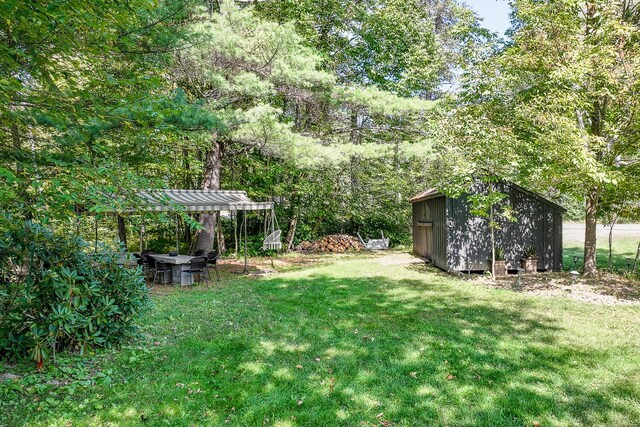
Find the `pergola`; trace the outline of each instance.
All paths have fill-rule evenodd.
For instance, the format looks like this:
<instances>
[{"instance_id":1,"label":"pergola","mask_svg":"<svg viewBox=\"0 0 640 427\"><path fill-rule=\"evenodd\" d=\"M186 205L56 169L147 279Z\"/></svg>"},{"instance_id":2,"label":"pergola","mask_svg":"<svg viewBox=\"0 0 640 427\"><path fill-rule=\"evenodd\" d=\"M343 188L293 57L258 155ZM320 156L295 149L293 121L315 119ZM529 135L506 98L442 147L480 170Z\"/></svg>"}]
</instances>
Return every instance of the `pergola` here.
<instances>
[{"instance_id":1,"label":"pergola","mask_svg":"<svg viewBox=\"0 0 640 427\"><path fill-rule=\"evenodd\" d=\"M247 223L246 219L247 211L273 210L274 202L256 202L249 199L245 191L213 190L167 189L150 189L138 192L139 203L136 208L128 210L127 213L158 212L216 213L221 211L244 212L244 271L247 272ZM176 233L176 245L178 246L178 237ZM97 239L97 227L96 229L96 241Z\"/></svg>"},{"instance_id":2,"label":"pergola","mask_svg":"<svg viewBox=\"0 0 640 427\"><path fill-rule=\"evenodd\" d=\"M255 202L249 199L245 191L213 190L193 190L171 189L156 189L137 192L142 201L142 208L146 211L160 211L164 212L181 210L186 212L213 213L225 210L232 211L244 211L271 210L274 206L273 202Z\"/></svg>"}]
</instances>

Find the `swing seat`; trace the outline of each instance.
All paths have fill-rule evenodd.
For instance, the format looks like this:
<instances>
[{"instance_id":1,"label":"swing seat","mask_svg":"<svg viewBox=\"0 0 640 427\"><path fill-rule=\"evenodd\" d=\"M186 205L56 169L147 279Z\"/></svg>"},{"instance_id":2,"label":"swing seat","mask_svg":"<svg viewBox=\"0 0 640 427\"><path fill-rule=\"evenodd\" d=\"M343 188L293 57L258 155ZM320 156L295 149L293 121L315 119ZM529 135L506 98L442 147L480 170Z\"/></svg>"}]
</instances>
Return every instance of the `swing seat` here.
<instances>
[{"instance_id":1,"label":"swing seat","mask_svg":"<svg viewBox=\"0 0 640 427\"><path fill-rule=\"evenodd\" d=\"M274 232L267 236L263 242L263 250L278 250L282 249L281 234L281 230L275 230Z\"/></svg>"}]
</instances>

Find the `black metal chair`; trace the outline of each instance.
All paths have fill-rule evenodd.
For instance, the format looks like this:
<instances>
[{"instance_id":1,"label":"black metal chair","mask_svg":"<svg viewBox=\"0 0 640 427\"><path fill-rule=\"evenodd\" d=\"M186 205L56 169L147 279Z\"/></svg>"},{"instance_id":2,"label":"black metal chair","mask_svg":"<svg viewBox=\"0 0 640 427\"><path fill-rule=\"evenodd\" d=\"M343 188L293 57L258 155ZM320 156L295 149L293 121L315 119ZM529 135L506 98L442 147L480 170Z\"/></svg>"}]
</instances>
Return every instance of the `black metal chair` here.
<instances>
[{"instance_id":1,"label":"black metal chair","mask_svg":"<svg viewBox=\"0 0 640 427\"><path fill-rule=\"evenodd\" d=\"M133 255L136 259L137 265L140 266L144 266L145 262L145 261L144 257L140 254L136 253L133 253Z\"/></svg>"},{"instance_id":2,"label":"black metal chair","mask_svg":"<svg viewBox=\"0 0 640 427\"><path fill-rule=\"evenodd\" d=\"M199 249L194 252L194 256L198 257L206 255L205 254L205 250L203 249Z\"/></svg>"},{"instance_id":3,"label":"black metal chair","mask_svg":"<svg viewBox=\"0 0 640 427\"><path fill-rule=\"evenodd\" d=\"M218 253L214 250L207 253L207 267L211 266L215 269L217 280L218 281L220 280L218 271L217 266Z\"/></svg>"},{"instance_id":4,"label":"black metal chair","mask_svg":"<svg viewBox=\"0 0 640 427\"><path fill-rule=\"evenodd\" d=\"M194 276L200 276L205 275L205 283L209 284L207 280L211 280L207 266L207 257L197 257L190 260L187 265L189 269L182 271L190 275L190 282L192 286L194 283Z\"/></svg>"},{"instance_id":5,"label":"black metal chair","mask_svg":"<svg viewBox=\"0 0 640 427\"><path fill-rule=\"evenodd\" d=\"M172 271L171 265L166 263L158 262L156 259L149 255L148 254L145 258L148 266L147 270L147 274L149 273L153 273L153 277L152 284L155 284L159 274L163 274L168 272L171 273Z\"/></svg>"}]
</instances>

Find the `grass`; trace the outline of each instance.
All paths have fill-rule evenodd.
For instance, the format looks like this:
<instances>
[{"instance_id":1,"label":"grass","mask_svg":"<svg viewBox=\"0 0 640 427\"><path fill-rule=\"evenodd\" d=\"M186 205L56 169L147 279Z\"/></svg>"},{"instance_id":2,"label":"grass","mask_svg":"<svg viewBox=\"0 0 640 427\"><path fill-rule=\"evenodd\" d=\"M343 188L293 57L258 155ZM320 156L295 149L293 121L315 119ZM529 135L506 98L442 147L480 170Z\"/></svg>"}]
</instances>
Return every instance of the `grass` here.
<instances>
[{"instance_id":1,"label":"grass","mask_svg":"<svg viewBox=\"0 0 640 427\"><path fill-rule=\"evenodd\" d=\"M612 246L612 263L613 271L622 274L631 271L627 265L628 260L633 263L640 240L640 236L636 237L624 236L615 239ZM576 266L581 270L584 260L584 247L582 242L573 242L569 241L564 243L563 262L565 269L574 267L573 256L578 256L579 260ZM609 248L607 238L597 239L596 250L596 259L598 268L604 270L608 268Z\"/></svg>"},{"instance_id":2,"label":"grass","mask_svg":"<svg viewBox=\"0 0 640 427\"><path fill-rule=\"evenodd\" d=\"M155 298L155 309L145 318L141 338L133 345L84 359L68 355L54 368L0 384L0 425L92 426L96 425L151 426L231 425L244 426L414 425L447 426L511 426L640 425L640 306L599 306L562 299L536 297L471 284L419 265L397 265L392 258L353 257L268 277L227 279L212 288L181 289ZM4 365L0 370L16 372L23 368Z\"/></svg>"}]
</instances>

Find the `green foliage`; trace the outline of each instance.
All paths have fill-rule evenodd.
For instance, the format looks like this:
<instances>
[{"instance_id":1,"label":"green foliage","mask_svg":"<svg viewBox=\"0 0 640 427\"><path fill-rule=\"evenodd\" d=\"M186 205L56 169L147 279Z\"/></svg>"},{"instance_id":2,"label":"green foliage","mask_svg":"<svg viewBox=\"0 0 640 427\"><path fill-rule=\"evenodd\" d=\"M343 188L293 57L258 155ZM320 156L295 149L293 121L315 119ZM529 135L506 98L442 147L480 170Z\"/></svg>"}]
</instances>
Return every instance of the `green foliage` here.
<instances>
[{"instance_id":1,"label":"green foliage","mask_svg":"<svg viewBox=\"0 0 640 427\"><path fill-rule=\"evenodd\" d=\"M333 0L319 2L312 0L282 0L278 1L259 2L256 6L257 12L262 16L278 22L294 22L297 30L309 44L323 54L325 67L336 73L341 84L372 85L381 89L405 95L418 95L428 98L438 91L437 86L451 78L454 67L461 63L465 52L476 44L476 39L484 35L470 9L453 0L426 1L422 0L367 0L363 1Z\"/></svg>"},{"instance_id":2,"label":"green foliage","mask_svg":"<svg viewBox=\"0 0 640 427\"><path fill-rule=\"evenodd\" d=\"M637 185L638 161L637 139L640 110L637 93L640 86L640 23L635 2L614 2L605 0L546 2L531 0L514 1L513 41L502 49L480 57L462 77L462 90L452 110L443 113L441 165L452 174L454 186L476 176L493 176L521 183L554 199L563 193L585 203L585 222L587 226L585 249L589 275L595 271L595 242L596 214L610 221L640 198L640 189Z\"/></svg>"},{"instance_id":3,"label":"green foliage","mask_svg":"<svg viewBox=\"0 0 640 427\"><path fill-rule=\"evenodd\" d=\"M501 261L505 260L505 253L504 248L500 247L496 247L495 250L495 260L497 261Z\"/></svg>"},{"instance_id":4,"label":"green foliage","mask_svg":"<svg viewBox=\"0 0 640 427\"><path fill-rule=\"evenodd\" d=\"M636 304L602 304L574 301L560 288L572 281L566 273L556 275L560 296L534 295L457 279L429 267L402 263L407 255L393 252L384 257L367 255L327 256L314 266L312 257L301 258L295 270L260 278L230 274L222 286L191 291L178 290L155 297L155 310L144 318L143 341L91 359L95 363L80 366L75 361L44 369L46 373L0 382L0 424L43 426L71 424L75 426L115 425L124 427L145 425L312 426L356 425L451 426L633 426L640 424L640 375L638 371L640 307ZM22 368L0 365L0 372L22 373ZM513 276L502 285L511 288ZM591 289L604 290L596 283Z\"/></svg>"},{"instance_id":5,"label":"green foliage","mask_svg":"<svg viewBox=\"0 0 640 427\"><path fill-rule=\"evenodd\" d=\"M99 205L109 203L111 195L149 186L147 177L141 180L139 172L159 150L158 146L168 134L179 132L193 114L193 107L171 93L161 74L168 65L169 53L184 37L184 30L178 26L188 11L183 1L167 0L159 3L140 0L129 1L125 7L116 7L109 1L75 0L49 3L6 1L0 9L0 83L4 100L0 105L0 187L0 207L26 219L68 219L75 203ZM198 127L212 127L213 119L200 117ZM184 121L176 118L185 115Z\"/></svg>"},{"instance_id":6,"label":"green foliage","mask_svg":"<svg viewBox=\"0 0 640 427\"><path fill-rule=\"evenodd\" d=\"M11 357L28 355L40 364L64 349L77 349L84 353L96 347L110 347L125 338L133 329L142 312L149 307L147 288L140 270L127 269L118 264L119 253L105 249L92 254L86 253L87 245L80 239L56 235L37 223L19 221L9 224L4 220L4 232L0 241L0 269L1 275L0 310L0 354Z\"/></svg>"},{"instance_id":7,"label":"green foliage","mask_svg":"<svg viewBox=\"0 0 640 427\"><path fill-rule=\"evenodd\" d=\"M537 249L535 245L531 245L526 247L525 247L523 251L523 257L527 259L532 259L537 258Z\"/></svg>"}]
</instances>

